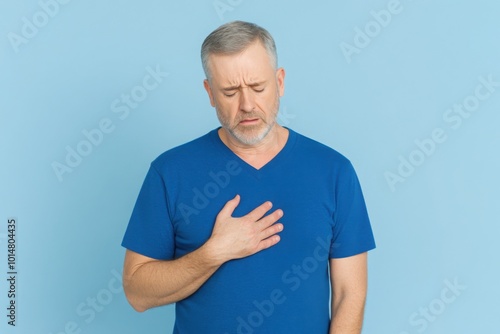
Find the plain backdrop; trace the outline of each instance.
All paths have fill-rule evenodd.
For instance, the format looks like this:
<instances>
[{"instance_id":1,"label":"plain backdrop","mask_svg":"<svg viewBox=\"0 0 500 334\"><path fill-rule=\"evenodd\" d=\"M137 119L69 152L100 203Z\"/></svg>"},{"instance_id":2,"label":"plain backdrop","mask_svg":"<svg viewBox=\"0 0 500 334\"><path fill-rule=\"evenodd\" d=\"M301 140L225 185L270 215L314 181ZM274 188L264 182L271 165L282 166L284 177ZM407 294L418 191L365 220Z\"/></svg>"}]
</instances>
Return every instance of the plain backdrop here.
<instances>
[{"instance_id":1,"label":"plain backdrop","mask_svg":"<svg viewBox=\"0 0 500 334\"><path fill-rule=\"evenodd\" d=\"M174 306L166 306L138 314L128 305L119 284L125 250L119 245L150 162L164 151L209 132L219 124L204 90L199 51L204 38L219 25L234 20L252 21L268 29L276 39L280 65L286 69L286 92L281 102L280 123L332 147L351 159L361 181L378 247L369 254L369 289L363 333L403 334L426 333L494 333L500 308L498 246L499 228L500 60L499 1L432 1L428 0L316 1L213 0L179 1L85 1L26 0L0 2L0 260L0 333L171 333L174 321ZM7 219L17 218L17 327L7 325ZM158 71L156 87L146 90L142 84L149 72Z\"/></svg>"}]
</instances>

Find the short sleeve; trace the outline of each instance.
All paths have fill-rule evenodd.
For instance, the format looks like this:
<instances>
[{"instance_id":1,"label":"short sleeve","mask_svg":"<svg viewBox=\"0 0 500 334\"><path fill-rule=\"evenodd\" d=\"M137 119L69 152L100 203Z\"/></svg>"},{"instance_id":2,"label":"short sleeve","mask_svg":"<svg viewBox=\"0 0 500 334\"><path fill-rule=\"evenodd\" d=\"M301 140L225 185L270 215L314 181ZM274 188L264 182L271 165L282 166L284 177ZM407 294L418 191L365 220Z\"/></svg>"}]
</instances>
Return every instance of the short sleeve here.
<instances>
[{"instance_id":1,"label":"short sleeve","mask_svg":"<svg viewBox=\"0 0 500 334\"><path fill-rule=\"evenodd\" d=\"M165 260L174 258L174 235L171 220L169 216L167 202L167 194L164 181L155 167L151 165L140 191L137 199L127 228L121 245L126 248L142 255L157 259Z\"/></svg>"},{"instance_id":2,"label":"short sleeve","mask_svg":"<svg viewBox=\"0 0 500 334\"><path fill-rule=\"evenodd\" d=\"M341 258L356 255L370 250L376 247L374 238L362 191L355 171L351 163L347 162L343 167L339 173L334 187L335 195L335 209L333 217L333 237L330 252L330 258Z\"/></svg>"}]
</instances>

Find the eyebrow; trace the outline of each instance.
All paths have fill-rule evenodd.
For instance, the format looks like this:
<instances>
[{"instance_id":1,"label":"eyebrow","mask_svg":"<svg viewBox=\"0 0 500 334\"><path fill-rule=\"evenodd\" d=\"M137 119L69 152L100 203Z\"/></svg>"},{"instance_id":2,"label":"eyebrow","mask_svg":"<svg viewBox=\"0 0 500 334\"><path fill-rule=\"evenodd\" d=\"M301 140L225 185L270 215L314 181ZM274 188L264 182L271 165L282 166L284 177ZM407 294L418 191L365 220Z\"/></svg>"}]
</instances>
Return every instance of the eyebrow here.
<instances>
[{"instance_id":1,"label":"eyebrow","mask_svg":"<svg viewBox=\"0 0 500 334\"><path fill-rule=\"evenodd\" d=\"M224 91L231 91L236 90L241 88L241 85L237 85L239 86L232 86L221 89ZM249 84L247 85L250 87L255 87L263 85L266 82L264 81L260 81L262 82L257 82Z\"/></svg>"}]
</instances>

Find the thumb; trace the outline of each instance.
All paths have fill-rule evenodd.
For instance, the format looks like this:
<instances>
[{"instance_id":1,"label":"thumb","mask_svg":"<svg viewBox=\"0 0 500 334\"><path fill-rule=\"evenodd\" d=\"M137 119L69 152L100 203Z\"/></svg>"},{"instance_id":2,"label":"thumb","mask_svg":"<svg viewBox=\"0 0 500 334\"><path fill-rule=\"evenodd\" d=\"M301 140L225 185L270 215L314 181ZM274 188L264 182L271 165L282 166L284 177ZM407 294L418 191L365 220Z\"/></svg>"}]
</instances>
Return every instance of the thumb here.
<instances>
[{"instance_id":1,"label":"thumb","mask_svg":"<svg viewBox=\"0 0 500 334\"><path fill-rule=\"evenodd\" d=\"M234 211L239 204L240 200L240 196L238 195L235 196L235 197L227 202L219 213L218 216L221 217L231 217Z\"/></svg>"}]
</instances>

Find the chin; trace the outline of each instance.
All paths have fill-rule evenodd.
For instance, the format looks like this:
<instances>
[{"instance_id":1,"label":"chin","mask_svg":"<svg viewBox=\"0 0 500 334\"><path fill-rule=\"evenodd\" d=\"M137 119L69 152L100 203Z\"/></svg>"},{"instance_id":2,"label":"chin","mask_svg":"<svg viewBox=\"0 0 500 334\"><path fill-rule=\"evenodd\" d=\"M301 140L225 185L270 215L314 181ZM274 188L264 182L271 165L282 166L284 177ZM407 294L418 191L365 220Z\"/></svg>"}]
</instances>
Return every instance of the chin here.
<instances>
[{"instance_id":1,"label":"chin","mask_svg":"<svg viewBox=\"0 0 500 334\"><path fill-rule=\"evenodd\" d=\"M272 126L266 126L268 125L262 126L263 125L253 128L249 128L243 131L239 130L234 130L230 131L233 137L243 144L248 145L254 145L260 143L268 134L272 128Z\"/></svg>"}]
</instances>

